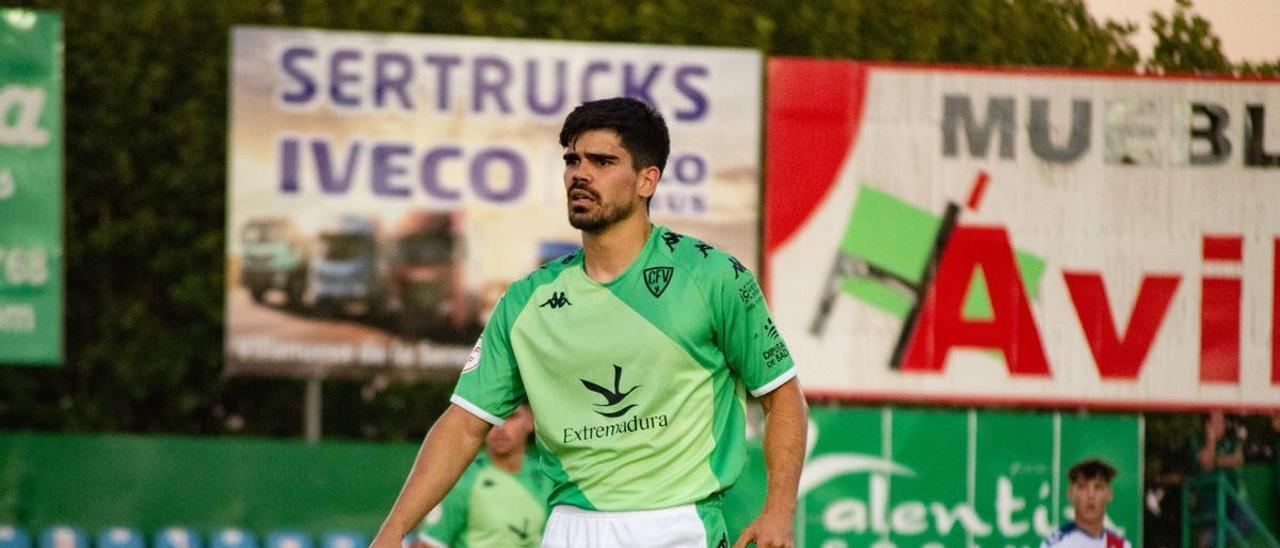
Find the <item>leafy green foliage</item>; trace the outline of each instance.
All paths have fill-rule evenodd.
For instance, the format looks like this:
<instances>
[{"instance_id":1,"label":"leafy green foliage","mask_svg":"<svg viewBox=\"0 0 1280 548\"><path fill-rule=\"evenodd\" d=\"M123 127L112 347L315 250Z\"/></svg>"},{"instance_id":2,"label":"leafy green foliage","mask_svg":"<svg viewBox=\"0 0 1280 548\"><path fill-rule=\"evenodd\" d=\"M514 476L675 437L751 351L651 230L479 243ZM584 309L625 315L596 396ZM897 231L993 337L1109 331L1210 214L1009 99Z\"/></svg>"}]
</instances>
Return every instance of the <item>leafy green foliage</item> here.
<instances>
[{"instance_id":1,"label":"leafy green foliage","mask_svg":"<svg viewBox=\"0 0 1280 548\"><path fill-rule=\"evenodd\" d=\"M1147 61L1146 67L1157 72L1204 73L1230 74L1232 66L1221 50L1221 40L1211 31L1209 22L1199 15L1192 12L1190 0L1177 0L1174 13L1168 16L1152 12L1152 27L1157 39L1151 59Z\"/></svg>"},{"instance_id":2,"label":"leafy green foliage","mask_svg":"<svg viewBox=\"0 0 1280 548\"><path fill-rule=\"evenodd\" d=\"M1145 472L1148 478L1164 478L1175 483L1195 471L1192 454L1193 444L1203 436L1203 421L1200 414L1177 413L1151 413L1146 416L1146 455Z\"/></svg>"},{"instance_id":3,"label":"leafy green foliage","mask_svg":"<svg viewBox=\"0 0 1280 548\"><path fill-rule=\"evenodd\" d=\"M1145 69L1157 73L1178 73L1232 75L1264 77L1280 77L1280 59L1269 61L1232 63L1223 52L1220 38L1213 32L1210 22L1194 12L1191 0L1177 0L1173 13L1166 16L1157 12L1151 12L1151 27L1157 39L1151 57L1144 64Z\"/></svg>"},{"instance_id":4,"label":"leafy green foliage","mask_svg":"<svg viewBox=\"0 0 1280 548\"><path fill-rule=\"evenodd\" d=\"M36 0L2 4L62 11L65 24L67 364L59 369L0 368L0 427L7 429L301 435L304 388L298 380L223 378L226 147L229 31L233 25L247 25L759 48L764 54L874 60L1132 70L1140 60L1128 38L1135 28L1093 19L1081 0L758 0L743 2L696 0L531 0L348 0L279 0L82 2ZM446 405L453 378L408 384L377 375L367 381L326 381L324 419L327 436L393 439L419 438ZM1161 43L1149 69L1228 71L1211 30L1181 5L1170 18L1156 18ZM1276 64L1239 69L1248 73L1275 74Z\"/></svg>"}]
</instances>

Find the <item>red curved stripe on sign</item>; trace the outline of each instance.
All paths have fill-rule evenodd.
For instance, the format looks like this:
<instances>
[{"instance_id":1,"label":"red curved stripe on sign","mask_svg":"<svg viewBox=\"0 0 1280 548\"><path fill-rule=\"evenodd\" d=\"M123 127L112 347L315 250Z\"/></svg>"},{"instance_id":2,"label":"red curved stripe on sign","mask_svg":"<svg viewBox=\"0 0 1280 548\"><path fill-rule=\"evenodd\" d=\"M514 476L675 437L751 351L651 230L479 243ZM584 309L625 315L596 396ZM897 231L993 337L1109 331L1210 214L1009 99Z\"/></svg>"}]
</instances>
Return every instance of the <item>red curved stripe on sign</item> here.
<instances>
[{"instance_id":1,"label":"red curved stripe on sign","mask_svg":"<svg viewBox=\"0 0 1280 548\"><path fill-rule=\"evenodd\" d=\"M839 170L855 139L862 112L867 68L858 63L792 58L771 58L768 62L768 105L766 123L766 146L765 225L764 234L766 257L786 242L809 216L834 185Z\"/></svg>"}]
</instances>

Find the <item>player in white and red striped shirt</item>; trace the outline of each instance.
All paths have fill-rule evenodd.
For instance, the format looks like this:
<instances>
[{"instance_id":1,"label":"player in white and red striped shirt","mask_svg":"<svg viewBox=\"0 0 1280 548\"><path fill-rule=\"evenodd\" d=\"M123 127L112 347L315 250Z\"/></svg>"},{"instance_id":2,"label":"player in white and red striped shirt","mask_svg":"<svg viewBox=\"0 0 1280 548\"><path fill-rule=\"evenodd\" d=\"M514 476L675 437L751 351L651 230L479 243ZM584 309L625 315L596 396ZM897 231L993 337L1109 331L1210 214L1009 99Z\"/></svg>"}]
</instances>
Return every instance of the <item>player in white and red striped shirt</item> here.
<instances>
[{"instance_id":1,"label":"player in white and red striped shirt","mask_svg":"<svg viewBox=\"0 0 1280 548\"><path fill-rule=\"evenodd\" d=\"M1098 459L1087 459L1074 465L1068 472L1070 483L1068 497L1074 508L1074 519L1047 538L1041 543L1041 548L1131 548L1131 544L1119 534L1105 527L1106 508L1113 498L1111 481L1116 474L1115 468Z\"/></svg>"}]
</instances>

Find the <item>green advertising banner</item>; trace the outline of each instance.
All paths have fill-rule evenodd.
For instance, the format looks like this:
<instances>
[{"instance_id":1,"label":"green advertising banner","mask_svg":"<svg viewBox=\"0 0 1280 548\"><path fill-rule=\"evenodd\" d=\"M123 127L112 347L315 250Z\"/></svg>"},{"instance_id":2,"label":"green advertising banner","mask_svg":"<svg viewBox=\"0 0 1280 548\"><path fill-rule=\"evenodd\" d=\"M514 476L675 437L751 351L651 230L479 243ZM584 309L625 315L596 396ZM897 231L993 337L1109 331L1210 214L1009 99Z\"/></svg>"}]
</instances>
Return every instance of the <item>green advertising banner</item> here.
<instances>
[{"instance_id":1,"label":"green advertising banner","mask_svg":"<svg viewBox=\"0 0 1280 548\"><path fill-rule=\"evenodd\" d=\"M1081 415L1038 412L905 408L835 408L815 406L811 409L810 446L801 481L796 531L799 546L822 548L851 547L1038 547L1041 538L1070 519L1065 471L1082 458L1100 457L1118 468L1108 525L1141 547L1141 424L1135 415ZM327 442L318 444L246 438L190 438L161 436L0 433L0 521L35 529L66 522L88 530L123 524L149 531L176 523L205 532L233 525L260 532L276 528L297 528L316 534L345 528L372 535L413 462L416 445ZM757 515L764 500L766 475L759 435L749 443L750 457L740 481L724 498L725 519L734 537Z\"/></svg>"},{"instance_id":2,"label":"green advertising banner","mask_svg":"<svg viewBox=\"0 0 1280 548\"><path fill-rule=\"evenodd\" d=\"M276 528L296 528L314 534L351 529L370 536L376 531L413 462L418 445L410 443L376 443L333 441L313 444L300 441L245 438L17 433L0 431L0 522L38 530L58 524L70 524L88 531L123 525L149 532L176 524L206 533L227 527L244 527L259 534Z\"/></svg>"},{"instance_id":3,"label":"green advertising banner","mask_svg":"<svg viewBox=\"0 0 1280 548\"><path fill-rule=\"evenodd\" d=\"M62 362L63 343L62 216L62 146L62 28L60 14L18 9L0 9L0 364L58 365Z\"/></svg>"},{"instance_id":4,"label":"green advertising banner","mask_svg":"<svg viewBox=\"0 0 1280 548\"><path fill-rule=\"evenodd\" d=\"M811 410L810 447L801 481L797 523L798 546L829 548L860 547L952 547L971 546L1038 547L1042 539L1072 518L1066 473L1072 464L1089 457L1101 458L1117 468L1113 500L1108 509L1108 527L1124 535L1135 546L1141 546L1141 425L1136 415L1079 415L1040 412L905 408L834 408L814 406ZM730 528L741 529L756 515L764 496L764 471L758 438L745 475L725 501Z\"/></svg>"}]
</instances>

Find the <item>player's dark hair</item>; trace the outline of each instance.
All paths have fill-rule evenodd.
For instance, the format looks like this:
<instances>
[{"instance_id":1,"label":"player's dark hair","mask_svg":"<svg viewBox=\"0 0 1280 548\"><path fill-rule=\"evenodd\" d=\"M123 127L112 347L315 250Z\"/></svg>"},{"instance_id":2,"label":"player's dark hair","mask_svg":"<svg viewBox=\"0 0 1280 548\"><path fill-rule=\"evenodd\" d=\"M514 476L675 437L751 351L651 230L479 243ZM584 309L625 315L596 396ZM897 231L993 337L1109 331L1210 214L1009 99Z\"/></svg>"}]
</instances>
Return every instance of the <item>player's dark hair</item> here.
<instances>
[{"instance_id":1,"label":"player's dark hair","mask_svg":"<svg viewBox=\"0 0 1280 548\"><path fill-rule=\"evenodd\" d=\"M609 129L615 131L620 137L621 145L632 157L633 169L638 171L649 166L656 166L660 172L664 172L670 149L670 139L666 124L661 114L654 108L638 100L625 97L617 97L586 102L575 108L566 118L559 136L560 146L568 147L582 134L590 130Z\"/></svg>"},{"instance_id":2,"label":"player's dark hair","mask_svg":"<svg viewBox=\"0 0 1280 548\"><path fill-rule=\"evenodd\" d=\"M1117 473L1116 469L1102 460L1095 458L1091 458L1079 462L1070 468L1068 475L1069 481L1074 484L1079 481L1083 481L1095 479L1100 479L1109 485Z\"/></svg>"}]
</instances>

